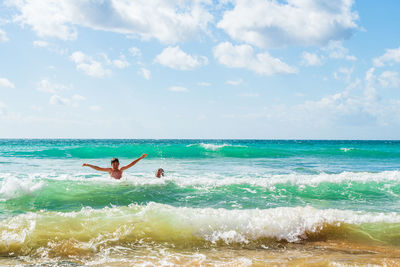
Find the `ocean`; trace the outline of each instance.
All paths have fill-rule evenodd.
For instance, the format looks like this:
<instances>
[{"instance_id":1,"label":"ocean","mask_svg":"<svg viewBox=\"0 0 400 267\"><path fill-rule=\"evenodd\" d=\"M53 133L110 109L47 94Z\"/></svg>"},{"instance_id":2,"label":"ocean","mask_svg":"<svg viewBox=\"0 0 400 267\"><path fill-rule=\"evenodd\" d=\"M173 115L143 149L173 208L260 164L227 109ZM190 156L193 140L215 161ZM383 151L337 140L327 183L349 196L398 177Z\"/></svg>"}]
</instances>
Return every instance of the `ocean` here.
<instances>
[{"instance_id":1,"label":"ocean","mask_svg":"<svg viewBox=\"0 0 400 267\"><path fill-rule=\"evenodd\" d=\"M400 141L329 141L297 140L160 140L0 139L0 266L271 266L347 266L362 265L393 266L400 265ZM149 155L124 173L121 180L111 179L108 174L81 165L86 163L109 168L111 158L118 157L122 167L143 154ZM154 176L158 168L165 169L165 177L160 179Z\"/></svg>"}]
</instances>

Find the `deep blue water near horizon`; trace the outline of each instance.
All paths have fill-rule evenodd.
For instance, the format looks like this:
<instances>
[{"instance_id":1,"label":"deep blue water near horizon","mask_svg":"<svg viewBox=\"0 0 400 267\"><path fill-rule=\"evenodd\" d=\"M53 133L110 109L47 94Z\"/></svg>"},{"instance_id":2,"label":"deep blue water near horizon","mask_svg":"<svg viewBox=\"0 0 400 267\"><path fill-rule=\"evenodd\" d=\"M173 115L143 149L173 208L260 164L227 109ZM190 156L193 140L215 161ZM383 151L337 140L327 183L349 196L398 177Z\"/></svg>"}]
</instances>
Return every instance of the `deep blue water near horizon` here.
<instances>
[{"instance_id":1,"label":"deep blue water near horizon","mask_svg":"<svg viewBox=\"0 0 400 267\"><path fill-rule=\"evenodd\" d=\"M131 249L141 242L159 246L202 248L242 246L249 249L267 247L266 242L307 242L316 236L342 239L346 241L400 247L400 239L392 229L400 229L400 140L250 140L106 139L0 139L0 250L0 256L30 257L35 262L46 262L64 257L71 258L77 249L86 252L94 250L96 257L110 257L109 250ZM123 180L113 180L105 173L81 166L83 162L103 167L110 167L110 158L117 157L124 166L144 153L149 155L123 174ZM160 180L155 177L155 170L162 167L167 175ZM85 263L91 262L78 258Z\"/></svg>"}]
</instances>

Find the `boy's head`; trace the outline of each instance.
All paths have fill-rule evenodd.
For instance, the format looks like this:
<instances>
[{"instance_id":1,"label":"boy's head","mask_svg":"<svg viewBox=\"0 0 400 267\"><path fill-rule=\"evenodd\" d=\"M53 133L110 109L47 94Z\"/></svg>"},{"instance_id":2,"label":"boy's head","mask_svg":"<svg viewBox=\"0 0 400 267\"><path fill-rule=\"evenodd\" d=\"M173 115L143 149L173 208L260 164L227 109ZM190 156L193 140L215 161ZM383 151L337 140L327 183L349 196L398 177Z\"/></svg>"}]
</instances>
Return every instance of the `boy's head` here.
<instances>
[{"instance_id":1,"label":"boy's head","mask_svg":"<svg viewBox=\"0 0 400 267\"><path fill-rule=\"evenodd\" d=\"M163 177L164 175L164 170L161 168L159 168L156 172L156 177L159 178Z\"/></svg>"},{"instance_id":2,"label":"boy's head","mask_svg":"<svg viewBox=\"0 0 400 267\"><path fill-rule=\"evenodd\" d=\"M111 165L113 168L114 169L118 169L119 165L119 161L118 158L113 158L111 161Z\"/></svg>"}]
</instances>

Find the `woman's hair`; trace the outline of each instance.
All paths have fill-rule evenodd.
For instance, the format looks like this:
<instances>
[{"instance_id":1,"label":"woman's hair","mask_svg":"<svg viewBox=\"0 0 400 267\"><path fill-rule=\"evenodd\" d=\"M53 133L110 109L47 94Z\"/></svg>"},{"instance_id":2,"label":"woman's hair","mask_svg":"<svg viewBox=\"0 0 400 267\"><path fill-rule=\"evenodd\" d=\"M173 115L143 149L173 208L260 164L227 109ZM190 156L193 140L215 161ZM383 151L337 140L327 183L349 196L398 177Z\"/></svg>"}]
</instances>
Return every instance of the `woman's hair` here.
<instances>
[{"instance_id":1,"label":"woman's hair","mask_svg":"<svg viewBox=\"0 0 400 267\"><path fill-rule=\"evenodd\" d=\"M113 162L118 162L119 164L119 162L118 158L114 158L111 160L111 164L115 163Z\"/></svg>"}]
</instances>

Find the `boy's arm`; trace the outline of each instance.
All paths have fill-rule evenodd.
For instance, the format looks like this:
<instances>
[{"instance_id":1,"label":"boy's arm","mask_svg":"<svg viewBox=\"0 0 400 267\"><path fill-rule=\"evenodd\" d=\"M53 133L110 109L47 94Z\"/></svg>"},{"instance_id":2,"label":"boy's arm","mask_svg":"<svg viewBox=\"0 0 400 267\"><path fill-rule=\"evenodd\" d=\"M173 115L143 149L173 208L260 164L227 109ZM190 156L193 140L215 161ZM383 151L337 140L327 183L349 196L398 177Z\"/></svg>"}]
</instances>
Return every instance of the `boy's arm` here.
<instances>
[{"instance_id":1,"label":"boy's arm","mask_svg":"<svg viewBox=\"0 0 400 267\"><path fill-rule=\"evenodd\" d=\"M137 159L133 161L129 164L125 166L121 167L121 171L123 171L131 167L137 163L139 161L147 156L147 154L143 154L142 156Z\"/></svg>"},{"instance_id":2,"label":"boy's arm","mask_svg":"<svg viewBox=\"0 0 400 267\"><path fill-rule=\"evenodd\" d=\"M104 168L89 164L83 163L82 166L83 167L87 166L88 167L92 168L98 171L110 172L111 169L109 168Z\"/></svg>"}]
</instances>

